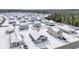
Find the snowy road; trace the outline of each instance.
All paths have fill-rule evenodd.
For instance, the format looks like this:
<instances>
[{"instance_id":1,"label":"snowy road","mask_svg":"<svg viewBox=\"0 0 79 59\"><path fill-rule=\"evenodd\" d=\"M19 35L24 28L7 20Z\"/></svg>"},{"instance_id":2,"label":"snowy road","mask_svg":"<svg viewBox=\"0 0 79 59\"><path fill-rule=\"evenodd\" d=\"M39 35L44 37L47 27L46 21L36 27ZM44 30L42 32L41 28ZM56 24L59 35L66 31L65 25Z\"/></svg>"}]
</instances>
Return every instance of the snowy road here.
<instances>
[{"instance_id":1,"label":"snowy road","mask_svg":"<svg viewBox=\"0 0 79 59\"><path fill-rule=\"evenodd\" d=\"M6 35L6 27L2 27L4 28L0 28L0 49L4 49L4 48L8 49L10 46L10 41L9 43L10 39L9 41L9 35Z\"/></svg>"}]
</instances>

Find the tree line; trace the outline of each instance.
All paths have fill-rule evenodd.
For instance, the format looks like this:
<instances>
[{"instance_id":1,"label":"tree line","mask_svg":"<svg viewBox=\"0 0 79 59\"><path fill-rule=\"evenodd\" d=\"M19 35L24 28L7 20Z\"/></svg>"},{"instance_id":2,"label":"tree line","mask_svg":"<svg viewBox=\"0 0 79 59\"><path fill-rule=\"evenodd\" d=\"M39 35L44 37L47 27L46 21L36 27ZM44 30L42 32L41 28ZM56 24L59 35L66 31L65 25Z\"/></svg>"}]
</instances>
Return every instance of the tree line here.
<instances>
[{"instance_id":1,"label":"tree line","mask_svg":"<svg viewBox=\"0 0 79 59\"><path fill-rule=\"evenodd\" d=\"M79 13L54 13L52 14L47 17L46 18L46 19L51 20L53 20L57 22L68 24L74 26L79 26Z\"/></svg>"}]
</instances>

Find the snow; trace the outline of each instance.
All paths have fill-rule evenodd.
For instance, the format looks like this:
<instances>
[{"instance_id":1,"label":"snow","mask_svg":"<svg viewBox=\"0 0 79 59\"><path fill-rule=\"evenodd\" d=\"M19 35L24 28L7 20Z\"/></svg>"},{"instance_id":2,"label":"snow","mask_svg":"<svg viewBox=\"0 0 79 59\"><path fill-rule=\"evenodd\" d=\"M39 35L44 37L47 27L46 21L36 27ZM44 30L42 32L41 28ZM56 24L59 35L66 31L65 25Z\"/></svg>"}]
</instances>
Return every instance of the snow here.
<instances>
[{"instance_id":1,"label":"snow","mask_svg":"<svg viewBox=\"0 0 79 59\"><path fill-rule=\"evenodd\" d=\"M14 30L14 27L10 25L9 25L6 30L9 31Z\"/></svg>"},{"instance_id":2,"label":"snow","mask_svg":"<svg viewBox=\"0 0 79 59\"><path fill-rule=\"evenodd\" d=\"M55 48L66 44L57 40L57 39L50 35L45 31L40 30L42 31L40 31L41 34L46 36L47 38L48 36L48 40L50 44L46 47L50 48Z\"/></svg>"},{"instance_id":3,"label":"snow","mask_svg":"<svg viewBox=\"0 0 79 59\"><path fill-rule=\"evenodd\" d=\"M42 35L38 32L39 31L33 30L35 31L31 30L30 33L36 41L39 37L40 36Z\"/></svg>"},{"instance_id":4,"label":"snow","mask_svg":"<svg viewBox=\"0 0 79 59\"><path fill-rule=\"evenodd\" d=\"M0 49L5 49L3 48L8 49L10 47L9 36L10 35L6 35L6 27L2 28L0 28Z\"/></svg>"},{"instance_id":5,"label":"snow","mask_svg":"<svg viewBox=\"0 0 79 59\"><path fill-rule=\"evenodd\" d=\"M64 30L69 31L74 31L74 29L69 27L70 26L66 25L61 26L59 25L58 27Z\"/></svg>"},{"instance_id":6,"label":"snow","mask_svg":"<svg viewBox=\"0 0 79 59\"><path fill-rule=\"evenodd\" d=\"M14 29L13 27L11 27L13 26L8 23L9 21L10 15L12 19L13 16L13 19L14 17L18 25L20 23L20 25L22 24L23 26L23 23L21 23L16 19L16 16L18 18L19 17L23 17L23 15L29 16L27 17L30 18L26 20L33 20L31 19L33 18L34 20L34 17L38 16L37 17L37 18L42 17L44 16L40 14L42 16L37 15L39 14L35 14L36 16L33 15L33 14L29 13L25 14L27 13L22 14L24 13L18 13L20 12L16 13L4 13L9 17L6 17L6 21L3 25L2 23L2 26L7 26L5 27L0 27L0 49L5 48L10 48L10 43L16 42L19 42L23 41L26 45L27 43L28 48L31 49L35 49L46 48L44 47L51 49L52 49L64 46L65 45L76 42L77 41L79 41L79 38L75 36L78 36L79 32L79 31L75 31L78 33L76 34L69 34L62 32L62 36L66 38L69 43L65 43L65 42L51 35L47 32L48 28L48 27L52 28L55 32L57 32L61 29L60 28L65 30L68 31L73 31L75 30L67 25L62 25L64 26L58 25L56 23L53 24L56 24L57 25L54 26L48 26L44 23L39 22L35 21L35 23L41 23L41 27L40 27L38 32L37 28L34 28L33 26L33 22L27 21L26 22L27 25L28 23L29 29L27 30L19 30L19 25L15 26L15 28L15 32L11 34L6 34L6 30L10 30ZM46 38L47 36L47 42L41 43L39 44L35 44L30 37L29 34L31 34L36 41L39 37L39 36L44 35ZM48 22L52 23L54 22L52 21L44 20L43 18L43 22ZM19 49L19 47L15 47L17 48L13 48L15 49ZM23 18L22 18L23 20L25 19ZM22 34L23 38L21 36ZM25 18L27 18L26 16ZM11 42L10 41L11 39Z\"/></svg>"},{"instance_id":7,"label":"snow","mask_svg":"<svg viewBox=\"0 0 79 59\"><path fill-rule=\"evenodd\" d=\"M79 34L79 30L74 31L78 34Z\"/></svg>"},{"instance_id":8,"label":"snow","mask_svg":"<svg viewBox=\"0 0 79 59\"><path fill-rule=\"evenodd\" d=\"M21 31L18 30L18 26L16 26L16 32L22 35L23 35L24 39L24 43L26 43L29 49L36 49L39 48L34 45L36 44L34 44L29 36L29 34L31 30Z\"/></svg>"},{"instance_id":9,"label":"snow","mask_svg":"<svg viewBox=\"0 0 79 59\"><path fill-rule=\"evenodd\" d=\"M58 27L54 26L50 27L52 28L52 30L56 31L54 32L59 32L60 31Z\"/></svg>"},{"instance_id":10,"label":"snow","mask_svg":"<svg viewBox=\"0 0 79 59\"><path fill-rule=\"evenodd\" d=\"M13 33L12 35L11 33L11 43L16 42L21 42L22 40L21 36L18 34ZM16 35L17 35L17 36L16 37Z\"/></svg>"}]
</instances>

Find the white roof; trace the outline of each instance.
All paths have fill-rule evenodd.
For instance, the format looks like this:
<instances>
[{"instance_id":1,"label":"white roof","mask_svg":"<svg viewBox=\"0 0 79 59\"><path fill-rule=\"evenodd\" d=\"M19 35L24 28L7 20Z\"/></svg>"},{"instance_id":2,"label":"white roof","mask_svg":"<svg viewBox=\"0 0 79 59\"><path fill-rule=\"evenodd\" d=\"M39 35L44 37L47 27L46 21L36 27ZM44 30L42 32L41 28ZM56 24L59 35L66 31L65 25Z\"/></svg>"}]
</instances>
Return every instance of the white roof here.
<instances>
[{"instance_id":1,"label":"white roof","mask_svg":"<svg viewBox=\"0 0 79 59\"><path fill-rule=\"evenodd\" d=\"M53 20L49 20L50 24L51 23L55 22Z\"/></svg>"},{"instance_id":2,"label":"white roof","mask_svg":"<svg viewBox=\"0 0 79 59\"><path fill-rule=\"evenodd\" d=\"M35 23L42 23L39 21L35 21Z\"/></svg>"},{"instance_id":3,"label":"white roof","mask_svg":"<svg viewBox=\"0 0 79 59\"><path fill-rule=\"evenodd\" d=\"M79 30L74 31L78 34L79 34Z\"/></svg>"},{"instance_id":4,"label":"white roof","mask_svg":"<svg viewBox=\"0 0 79 59\"><path fill-rule=\"evenodd\" d=\"M28 23L20 23L20 25L28 25Z\"/></svg>"},{"instance_id":5,"label":"white roof","mask_svg":"<svg viewBox=\"0 0 79 59\"><path fill-rule=\"evenodd\" d=\"M14 30L14 27L10 25L5 29L8 31Z\"/></svg>"},{"instance_id":6,"label":"white roof","mask_svg":"<svg viewBox=\"0 0 79 59\"><path fill-rule=\"evenodd\" d=\"M53 31L54 30L56 32L60 31L60 29L58 27L54 26L51 27Z\"/></svg>"},{"instance_id":7,"label":"white roof","mask_svg":"<svg viewBox=\"0 0 79 59\"><path fill-rule=\"evenodd\" d=\"M42 35L37 31L36 30L32 30L30 33L35 40L37 40L39 37L40 36Z\"/></svg>"},{"instance_id":8,"label":"white roof","mask_svg":"<svg viewBox=\"0 0 79 59\"><path fill-rule=\"evenodd\" d=\"M60 28L65 30L68 31L74 31L74 29L69 27L70 26L65 25L63 26L59 26Z\"/></svg>"},{"instance_id":9,"label":"white roof","mask_svg":"<svg viewBox=\"0 0 79 59\"><path fill-rule=\"evenodd\" d=\"M15 36L15 33L11 34L11 43L16 42L21 42L22 40L21 36L17 34ZM17 35L17 38L16 36Z\"/></svg>"}]
</instances>

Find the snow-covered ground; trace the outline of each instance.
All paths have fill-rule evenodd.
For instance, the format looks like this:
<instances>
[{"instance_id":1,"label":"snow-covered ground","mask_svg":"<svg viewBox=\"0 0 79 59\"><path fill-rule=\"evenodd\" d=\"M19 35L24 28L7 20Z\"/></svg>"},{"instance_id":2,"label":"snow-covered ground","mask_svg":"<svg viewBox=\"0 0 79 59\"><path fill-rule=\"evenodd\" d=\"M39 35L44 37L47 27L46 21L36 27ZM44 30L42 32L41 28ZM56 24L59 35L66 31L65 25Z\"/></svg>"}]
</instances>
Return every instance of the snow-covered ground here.
<instances>
[{"instance_id":1,"label":"snow-covered ground","mask_svg":"<svg viewBox=\"0 0 79 59\"><path fill-rule=\"evenodd\" d=\"M45 48L52 49L60 47L70 45L68 44L73 43L79 41L79 30L75 31L75 29L67 25L60 25L52 21L53 25L52 27L50 21L45 20L44 17L48 16L47 15L46 13L46 15L44 14L30 13L23 13L17 12L19 13L15 12L17 13L1 13L1 15L6 16L6 20L5 23L3 23L0 27L0 49L4 49L4 48L8 49L11 48L11 44L15 42L22 42L21 46L13 47L13 49L24 49L23 44L26 44L29 49L38 49ZM60 39L57 37L52 36L51 34L47 32L49 27L51 27L53 30L58 32L57 29L59 29L62 33L61 32L61 37L64 37L66 40L61 39L63 38ZM47 41L46 42L42 42L38 44L37 44L31 40L33 39L28 35L31 34L34 38L36 40L42 35L46 37L47 37ZM36 28L33 26L34 22L37 22L35 21L40 22L41 22L41 27L38 27ZM20 26L20 22L22 25L22 22L24 27L23 28L22 26L23 30L19 29L21 28ZM15 28L11 29L12 28L8 29L6 29L10 26L12 26ZM28 29L24 28L26 26L25 23L28 25ZM11 33L6 33L7 30ZM11 24L8 22L14 22L13 24L11 23ZM14 30L14 32L10 32L13 30ZM72 31L74 32L76 33L72 33ZM67 33L65 32L69 32L69 34ZM54 33L52 34L57 34L55 33ZM60 30L61 29L63 30ZM66 42L67 41L69 42Z\"/></svg>"},{"instance_id":2,"label":"snow-covered ground","mask_svg":"<svg viewBox=\"0 0 79 59\"><path fill-rule=\"evenodd\" d=\"M6 48L10 48L10 41L9 43L10 39L9 41L9 35L6 34L6 27L2 28L0 28L0 49Z\"/></svg>"}]
</instances>

